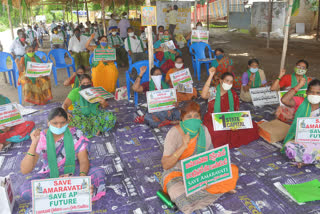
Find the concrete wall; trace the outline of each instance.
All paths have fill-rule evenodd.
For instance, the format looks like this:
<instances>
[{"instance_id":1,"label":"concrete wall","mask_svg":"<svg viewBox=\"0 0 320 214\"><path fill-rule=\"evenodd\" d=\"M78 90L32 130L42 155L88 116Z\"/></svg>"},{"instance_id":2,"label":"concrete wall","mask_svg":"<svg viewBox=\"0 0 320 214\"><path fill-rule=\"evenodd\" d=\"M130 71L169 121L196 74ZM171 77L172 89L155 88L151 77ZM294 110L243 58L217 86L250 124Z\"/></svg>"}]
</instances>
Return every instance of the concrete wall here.
<instances>
[{"instance_id":1,"label":"concrete wall","mask_svg":"<svg viewBox=\"0 0 320 214\"><path fill-rule=\"evenodd\" d=\"M252 11L251 20L252 26L256 27L259 33L260 32L267 32L268 28L269 7L269 3L267 2L254 2L252 6ZM273 5L273 10L272 17L273 15L272 22L272 31L274 31L280 28L282 32L285 24L286 4L287 3L281 2L274 2Z\"/></svg>"},{"instance_id":2,"label":"concrete wall","mask_svg":"<svg viewBox=\"0 0 320 214\"><path fill-rule=\"evenodd\" d=\"M297 16L292 16L291 19L290 33L295 33L296 32L295 27L296 29L296 23L305 23L305 32L308 33L311 31L312 31L312 26L314 19L314 12L310 10L308 5L307 5L305 1L300 1L300 5L299 12Z\"/></svg>"},{"instance_id":3,"label":"concrete wall","mask_svg":"<svg viewBox=\"0 0 320 214\"><path fill-rule=\"evenodd\" d=\"M246 12L229 12L229 27L231 28L248 29L250 28L251 22L251 13L250 9L246 9Z\"/></svg>"}]
</instances>

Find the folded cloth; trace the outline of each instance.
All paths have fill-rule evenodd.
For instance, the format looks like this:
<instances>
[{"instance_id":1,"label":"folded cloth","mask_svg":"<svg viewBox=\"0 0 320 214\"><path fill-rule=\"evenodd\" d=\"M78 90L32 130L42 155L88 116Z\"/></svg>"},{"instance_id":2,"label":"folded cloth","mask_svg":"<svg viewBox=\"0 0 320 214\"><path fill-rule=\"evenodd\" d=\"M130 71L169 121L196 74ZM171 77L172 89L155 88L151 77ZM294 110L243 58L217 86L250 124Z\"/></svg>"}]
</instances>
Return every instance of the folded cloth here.
<instances>
[{"instance_id":1,"label":"folded cloth","mask_svg":"<svg viewBox=\"0 0 320 214\"><path fill-rule=\"evenodd\" d=\"M289 193L297 202L302 203L311 201L315 201L320 200L320 181L316 179L311 181L303 183L291 185L283 185Z\"/></svg>"}]
</instances>

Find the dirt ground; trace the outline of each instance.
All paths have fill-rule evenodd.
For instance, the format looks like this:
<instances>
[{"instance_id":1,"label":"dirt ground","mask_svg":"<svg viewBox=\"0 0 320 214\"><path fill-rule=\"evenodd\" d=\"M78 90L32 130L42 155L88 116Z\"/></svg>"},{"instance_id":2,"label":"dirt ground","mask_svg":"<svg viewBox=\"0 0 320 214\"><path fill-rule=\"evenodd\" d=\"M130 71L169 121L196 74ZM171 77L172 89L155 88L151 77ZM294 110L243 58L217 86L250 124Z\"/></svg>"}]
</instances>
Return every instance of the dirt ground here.
<instances>
[{"instance_id":1,"label":"dirt ground","mask_svg":"<svg viewBox=\"0 0 320 214\"><path fill-rule=\"evenodd\" d=\"M283 40L271 40L270 50L266 48L266 38L255 38L243 33L231 32L227 32L226 29L212 29L210 32L210 44L213 50L214 49L219 47L224 49L226 54L233 60L236 74L240 76L247 69L247 63L250 58L256 58L260 60L261 68L265 71L268 81L276 79L280 69L280 64ZM310 65L307 75L316 78L320 78L320 42L316 42L315 40L299 39L294 38L289 40L286 65L287 73L292 73L296 61L303 59L307 60ZM66 70L62 69L58 71L58 86L54 84L53 75L51 78L53 95L54 99L51 102L63 102L71 88L63 86L63 81L67 78L67 74ZM18 102L18 93L16 88L4 83L3 75L0 75L0 93L10 98L12 102ZM193 70L189 54L187 48L182 49L186 67L189 67L193 74ZM125 75L126 68L119 68L120 78L120 85L122 86L126 84ZM49 53L49 42L47 37L45 40L44 49L38 49ZM207 77L204 65L202 69L201 81L205 81ZM27 103L23 102L23 105L30 105ZM193 81L197 81L195 77Z\"/></svg>"}]
</instances>

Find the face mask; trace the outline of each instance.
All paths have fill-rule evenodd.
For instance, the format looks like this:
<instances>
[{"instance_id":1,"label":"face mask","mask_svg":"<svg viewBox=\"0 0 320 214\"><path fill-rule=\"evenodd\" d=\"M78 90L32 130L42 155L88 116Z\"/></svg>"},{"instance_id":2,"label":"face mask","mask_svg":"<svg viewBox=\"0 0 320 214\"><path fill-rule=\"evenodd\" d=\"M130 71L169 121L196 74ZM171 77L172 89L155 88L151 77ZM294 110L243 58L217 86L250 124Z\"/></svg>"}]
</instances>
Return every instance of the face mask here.
<instances>
[{"instance_id":1,"label":"face mask","mask_svg":"<svg viewBox=\"0 0 320 214\"><path fill-rule=\"evenodd\" d=\"M222 88L226 91L230 90L231 89L233 85L232 84L228 84L223 82L222 84Z\"/></svg>"},{"instance_id":2,"label":"face mask","mask_svg":"<svg viewBox=\"0 0 320 214\"><path fill-rule=\"evenodd\" d=\"M253 73L255 73L260 69L256 68L250 68L250 72Z\"/></svg>"},{"instance_id":3,"label":"face mask","mask_svg":"<svg viewBox=\"0 0 320 214\"><path fill-rule=\"evenodd\" d=\"M163 38L166 42L167 41L169 40L169 36L168 35L164 35Z\"/></svg>"},{"instance_id":4,"label":"face mask","mask_svg":"<svg viewBox=\"0 0 320 214\"><path fill-rule=\"evenodd\" d=\"M77 37L80 37L80 33L76 32L78 33L75 33L76 38Z\"/></svg>"},{"instance_id":5,"label":"face mask","mask_svg":"<svg viewBox=\"0 0 320 214\"><path fill-rule=\"evenodd\" d=\"M128 33L129 36L132 37L134 36L134 32L132 32Z\"/></svg>"},{"instance_id":6,"label":"face mask","mask_svg":"<svg viewBox=\"0 0 320 214\"><path fill-rule=\"evenodd\" d=\"M220 60L224 57L221 53L221 55L217 55L216 57L219 61Z\"/></svg>"},{"instance_id":7,"label":"face mask","mask_svg":"<svg viewBox=\"0 0 320 214\"><path fill-rule=\"evenodd\" d=\"M29 57L34 57L35 53L33 52L31 53L27 53L25 54Z\"/></svg>"},{"instance_id":8,"label":"face mask","mask_svg":"<svg viewBox=\"0 0 320 214\"><path fill-rule=\"evenodd\" d=\"M97 29L97 27L94 27L94 29Z\"/></svg>"},{"instance_id":9,"label":"face mask","mask_svg":"<svg viewBox=\"0 0 320 214\"><path fill-rule=\"evenodd\" d=\"M62 29L58 29L59 33L61 30Z\"/></svg>"},{"instance_id":10,"label":"face mask","mask_svg":"<svg viewBox=\"0 0 320 214\"><path fill-rule=\"evenodd\" d=\"M187 132L186 134L189 133L191 138L192 138L197 135L201 126L202 122L200 119L187 119L189 120L185 120L180 123L181 126L183 130Z\"/></svg>"},{"instance_id":11,"label":"face mask","mask_svg":"<svg viewBox=\"0 0 320 214\"><path fill-rule=\"evenodd\" d=\"M320 96L318 95L308 95L307 97L308 101L312 104L319 104L320 102Z\"/></svg>"},{"instance_id":12,"label":"face mask","mask_svg":"<svg viewBox=\"0 0 320 214\"><path fill-rule=\"evenodd\" d=\"M202 30L202 26L197 26L196 29L198 30Z\"/></svg>"},{"instance_id":13,"label":"face mask","mask_svg":"<svg viewBox=\"0 0 320 214\"><path fill-rule=\"evenodd\" d=\"M161 88L161 83L162 75L156 75L158 76L153 76L151 77L157 89L160 90Z\"/></svg>"},{"instance_id":14,"label":"face mask","mask_svg":"<svg viewBox=\"0 0 320 214\"><path fill-rule=\"evenodd\" d=\"M116 32L112 32L112 35L116 35L118 33Z\"/></svg>"},{"instance_id":15,"label":"face mask","mask_svg":"<svg viewBox=\"0 0 320 214\"><path fill-rule=\"evenodd\" d=\"M108 46L107 45L107 42L100 42L100 45L104 47Z\"/></svg>"},{"instance_id":16,"label":"face mask","mask_svg":"<svg viewBox=\"0 0 320 214\"><path fill-rule=\"evenodd\" d=\"M159 32L159 35L163 35L163 32Z\"/></svg>"},{"instance_id":17,"label":"face mask","mask_svg":"<svg viewBox=\"0 0 320 214\"><path fill-rule=\"evenodd\" d=\"M300 69L296 67L295 66L294 70L297 75L302 75L306 74L307 70L305 69Z\"/></svg>"},{"instance_id":18,"label":"face mask","mask_svg":"<svg viewBox=\"0 0 320 214\"><path fill-rule=\"evenodd\" d=\"M92 87L92 85L90 84L88 85L82 85L80 86L82 90L85 89Z\"/></svg>"},{"instance_id":19,"label":"face mask","mask_svg":"<svg viewBox=\"0 0 320 214\"><path fill-rule=\"evenodd\" d=\"M50 131L54 134L56 135L60 135L64 133L66 130L68 126L68 124L66 124L66 125L60 128L55 127L51 125L49 127Z\"/></svg>"},{"instance_id":20,"label":"face mask","mask_svg":"<svg viewBox=\"0 0 320 214\"><path fill-rule=\"evenodd\" d=\"M126 19L128 19L128 15L127 15L123 17Z\"/></svg>"},{"instance_id":21,"label":"face mask","mask_svg":"<svg viewBox=\"0 0 320 214\"><path fill-rule=\"evenodd\" d=\"M20 38L20 41L25 42L26 39L24 38Z\"/></svg>"},{"instance_id":22,"label":"face mask","mask_svg":"<svg viewBox=\"0 0 320 214\"><path fill-rule=\"evenodd\" d=\"M59 32L55 31L54 30L54 34L57 34Z\"/></svg>"},{"instance_id":23,"label":"face mask","mask_svg":"<svg viewBox=\"0 0 320 214\"><path fill-rule=\"evenodd\" d=\"M175 63L175 67L178 69L181 69L183 67L183 63Z\"/></svg>"}]
</instances>

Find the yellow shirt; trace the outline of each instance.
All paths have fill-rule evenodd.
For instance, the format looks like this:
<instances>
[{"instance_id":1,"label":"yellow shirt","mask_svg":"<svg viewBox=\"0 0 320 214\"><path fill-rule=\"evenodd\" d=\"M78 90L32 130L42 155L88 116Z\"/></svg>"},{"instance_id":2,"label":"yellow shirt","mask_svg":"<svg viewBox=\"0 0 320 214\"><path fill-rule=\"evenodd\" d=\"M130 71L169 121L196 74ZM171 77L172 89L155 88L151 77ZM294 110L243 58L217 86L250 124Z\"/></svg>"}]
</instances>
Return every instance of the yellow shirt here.
<instances>
[{"instance_id":1,"label":"yellow shirt","mask_svg":"<svg viewBox=\"0 0 320 214\"><path fill-rule=\"evenodd\" d=\"M177 18L178 12L175 10L171 10L168 14L168 16L169 24L176 25L177 23Z\"/></svg>"}]
</instances>

